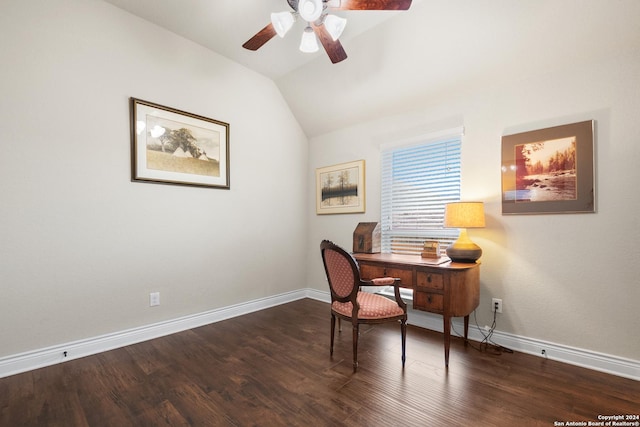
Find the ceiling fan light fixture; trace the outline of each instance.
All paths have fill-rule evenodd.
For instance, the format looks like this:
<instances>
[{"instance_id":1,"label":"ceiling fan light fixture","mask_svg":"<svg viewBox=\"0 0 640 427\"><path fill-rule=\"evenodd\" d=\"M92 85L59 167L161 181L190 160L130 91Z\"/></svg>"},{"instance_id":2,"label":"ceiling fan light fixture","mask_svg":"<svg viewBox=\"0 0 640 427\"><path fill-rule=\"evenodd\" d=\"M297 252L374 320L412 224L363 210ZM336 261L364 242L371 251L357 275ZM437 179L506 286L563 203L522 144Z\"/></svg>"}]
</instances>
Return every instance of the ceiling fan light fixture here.
<instances>
[{"instance_id":1,"label":"ceiling fan light fixture","mask_svg":"<svg viewBox=\"0 0 640 427\"><path fill-rule=\"evenodd\" d=\"M315 22L321 16L323 9L323 4L322 0L299 0L298 5L298 11L300 15L305 21L310 22Z\"/></svg>"},{"instance_id":2,"label":"ceiling fan light fixture","mask_svg":"<svg viewBox=\"0 0 640 427\"><path fill-rule=\"evenodd\" d=\"M305 53L313 53L318 51L319 49L316 36L313 30L309 25L304 30L302 35L301 42L299 49Z\"/></svg>"},{"instance_id":3,"label":"ceiling fan light fixture","mask_svg":"<svg viewBox=\"0 0 640 427\"><path fill-rule=\"evenodd\" d=\"M347 21L345 18L342 18L335 15L327 15L325 19L324 24L328 32L334 41L338 40L342 34L345 28Z\"/></svg>"},{"instance_id":4,"label":"ceiling fan light fixture","mask_svg":"<svg viewBox=\"0 0 640 427\"><path fill-rule=\"evenodd\" d=\"M285 12L271 13L271 22L278 35L283 38L287 32L291 29L293 25L295 20L292 12L284 11Z\"/></svg>"}]
</instances>

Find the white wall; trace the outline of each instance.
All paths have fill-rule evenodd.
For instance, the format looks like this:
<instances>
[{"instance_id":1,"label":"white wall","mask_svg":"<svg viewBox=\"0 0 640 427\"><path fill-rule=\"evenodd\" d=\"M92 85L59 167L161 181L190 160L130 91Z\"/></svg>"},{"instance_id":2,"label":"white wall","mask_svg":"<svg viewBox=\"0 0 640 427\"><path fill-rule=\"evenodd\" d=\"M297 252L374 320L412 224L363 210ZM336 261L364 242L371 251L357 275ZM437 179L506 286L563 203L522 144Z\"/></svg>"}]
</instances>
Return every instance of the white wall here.
<instances>
[{"instance_id":1,"label":"white wall","mask_svg":"<svg viewBox=\"0 0 640 427\"><path fill-rule=\"evenodd\" d=\"M637 311L640 290L634 264L639 257L640 222L633 213L640 208L636 188L639 176L640 48L621 44L605 56L570 59L554 70L505 73L493 81L489 70L474 84L473 79L427 94L416 88L406 104L392 105L398 111L412 111L358 124L313 138L309 152L306 139L274 83L224 58L102 2L81 0L3 0L0 18L0 319L0 357L170 319L311 286L326 292L318 245L326 237L350 248L352 232L359 221L379 221L379 144L388 140L463 124L466 130L463 146L463 198L485 200L488 219L487 229L470 231L473 239L483 246L480 324L488 323L490 297L504 298L504 312L498 320L498 330L639 361L640 345L634 334L640 327ZM500 135L589 119L596 119L597 214L502 217L500 210ZM228 122L231 126L231 187L229 191L130 182L130 150L128 98L132 96ZM314 168L364 158L367 172L367 213L358 215L315 216ZM150 291L161 291L161 307L147 307ZM378 68L387 62L383 54L375 60Z\"/></svg>"},{"instance_id":2,"label":"white wall","mask_svg":"<svg viewBox=\"0 0 640 427\"><path fill-rule=\"evenodd\" d=\"M149 324L298 289L305 281L306 241L306 183L296 177L307 176L307 140L273 82L214 53L102 2L81 0L3 0L0 21L0 263L0 357ZM230 123L231 190L221 190L130 182L129 97L135 97ZM161 306L149 308L149 292L161 292Z\"/></svg>"},{"instance_id":3,"label":"white wall","mask_svg":"<svg viewBox=\"0 0 640 427\"><path fill-rule=\"evenodd\" d=\"M637 48L590 60L581 57L581 67L570 66L493 81L491 85L482 84L475 88L422 99L423 109L363 123L310 139L309 190L313 188L314 168L359 159L366 159L367 210L365 214L315 216L315 201L311 196L307 199L310 217L308 282L319 289L326 289L326 282L319 254L319 242L325 237L351 249L352 233L359 221L380 221L380 143L408 136L464 124L462 195L463 200L481 200L485 202L487 225L486 229L470 230L470 237L484 249L481 271L481 300L477 315L480 325L490 324L490 302L492 297L503 298L504 313L498 316L498 330L524 337L640 361L639 316L640 289L636 264L640 257L638 242L640 235L638 184L640 180L640 83L640 56ZM592 119L596 121L597 214L502 216L500 199L501 135Z\"/></svg>"}]
</instances>

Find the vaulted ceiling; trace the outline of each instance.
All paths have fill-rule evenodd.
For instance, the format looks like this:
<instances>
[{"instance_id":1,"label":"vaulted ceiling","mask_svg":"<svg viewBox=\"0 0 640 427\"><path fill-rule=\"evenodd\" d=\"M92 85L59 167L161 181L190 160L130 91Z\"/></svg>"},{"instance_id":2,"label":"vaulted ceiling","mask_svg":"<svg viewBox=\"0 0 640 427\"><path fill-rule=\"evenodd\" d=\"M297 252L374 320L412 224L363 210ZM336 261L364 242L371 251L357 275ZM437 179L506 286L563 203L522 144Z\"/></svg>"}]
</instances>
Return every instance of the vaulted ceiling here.
<instances>
[{"instance_id":1,"label":"vaulted ceiling","mask_svg":"<svg viewBox=\"0 0 640 427\"><path fill-rule=\"evenodd\" d=\"M526 79L527 75L551 72L555 69L575 66L578 74L580 65L621 54L640 53L640 0L603 1L599 0L414 0L410 9L404 12L345 11L336 13L349 20L340 40L349 58L333 65L321 48L318 53L306 54L298 50L302 23L297 23L285 38L275 37L256 52L243 49L241 45L268 23L271 12L288 10L287 0L103 0L195 42L272 79L279 88L307 135L311 137L362 121L419 109L468 90L491 85L502 79Z\"/></svg>"}]
</instances>

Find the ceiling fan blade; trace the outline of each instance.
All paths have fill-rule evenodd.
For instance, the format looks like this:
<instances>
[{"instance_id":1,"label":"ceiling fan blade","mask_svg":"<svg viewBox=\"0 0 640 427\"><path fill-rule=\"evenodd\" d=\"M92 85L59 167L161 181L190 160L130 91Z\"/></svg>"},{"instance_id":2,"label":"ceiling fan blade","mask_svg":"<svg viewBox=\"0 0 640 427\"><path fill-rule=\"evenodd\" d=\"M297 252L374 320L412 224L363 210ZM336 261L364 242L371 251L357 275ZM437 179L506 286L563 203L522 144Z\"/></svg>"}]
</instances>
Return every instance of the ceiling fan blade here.
<instances>
[{"instance_id":1,"label":"ceiling fan blade","mask_svg":"<svg viewBox=\"0 0 640 427\"><path fill-rule=\"evenodd\" d=\"M257 33L250 39L242 45L245 49L256 51L277 34L275 29L272 23L270 23Z\"/></svg>"},{"instance_id":2,"label":"ceiling fan blade","mask_svg":"<svg viewBox=\"0 0 640 427\"><path fill-rule=\"evenodd\" d=\"M332 63L335 64L344 60L348 57L342 46L339 40L334 41L324 25L319 25L312 24L314 30L324 48Z\"/></svg>"},{"instance_id":3,"label":"ceiling fan blade","mask_svg":"<svg viewBox=\"0 0 640 427\"><path fill-rule=\"evenodd\" d=\"M341 5L332 9L337 10L408 10L413 0L341 0Z\"/></svg>"}]
</instances>

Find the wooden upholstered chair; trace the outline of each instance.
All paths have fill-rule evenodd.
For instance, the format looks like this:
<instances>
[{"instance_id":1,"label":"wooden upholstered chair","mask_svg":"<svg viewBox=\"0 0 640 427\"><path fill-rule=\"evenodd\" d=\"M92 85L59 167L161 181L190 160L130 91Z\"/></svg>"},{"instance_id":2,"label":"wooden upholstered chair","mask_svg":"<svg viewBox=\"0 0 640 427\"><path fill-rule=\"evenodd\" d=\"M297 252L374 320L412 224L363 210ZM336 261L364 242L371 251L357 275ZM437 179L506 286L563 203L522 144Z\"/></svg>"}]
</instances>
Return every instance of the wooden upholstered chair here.
<instances>
[{"instance_id":1,"label":"wooden upholstered chair","mask_svg":"<svg viewBox=\"0 0 640 427\"><path fill-rule=\"evenodd\" d=\"M336 319L344 319L352 324L353 334L353 368L355 373L358 366L357 356L359 329L359 324L372 324L388 322L399 322L401 329L402 351L402 364L404 368L405 361L407 307L400 295L399 286L400 279L388 277L374 279L369 281L361 280L358 263L347 251L327 240L321 242L321 253L331 293L331 336L330 353L333 354ZM394 285L395 301L380 295L359 290L361 286L387 286Z\"/></svg>"}]
</instances>

